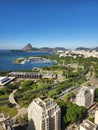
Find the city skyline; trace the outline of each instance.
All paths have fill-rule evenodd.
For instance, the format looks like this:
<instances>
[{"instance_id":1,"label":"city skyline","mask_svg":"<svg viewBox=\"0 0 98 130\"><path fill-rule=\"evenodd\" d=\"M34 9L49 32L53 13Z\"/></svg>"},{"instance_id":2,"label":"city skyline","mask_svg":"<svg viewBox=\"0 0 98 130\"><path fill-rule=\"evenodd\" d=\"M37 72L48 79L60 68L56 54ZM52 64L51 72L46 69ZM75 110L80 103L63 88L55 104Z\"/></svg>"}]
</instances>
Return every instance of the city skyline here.
<instances>
[{"instance_id":1,"label":"city skyline","mask_svg":"<svg viewBox=\"0 0 98 130\"><path fill-rule=\"evenodd\" d=\"M20 49L24 47L27 43L31 43L32 46L37 48L44 47L62 47L69 48L86 47L90 48L97 47L98 45L98 1L96 0L84 0L80 1L76 0L60 0L62 1L58 0L57 1L53 0L46 0L48 1L42 0L43 1L37 0L23 0L25 1L19 0L15 1L11 0L7 1L8 0L2 0L4 1L0 1L0 19L1 17L0 26L0 49Z\"/></svg>"}]
</instances>

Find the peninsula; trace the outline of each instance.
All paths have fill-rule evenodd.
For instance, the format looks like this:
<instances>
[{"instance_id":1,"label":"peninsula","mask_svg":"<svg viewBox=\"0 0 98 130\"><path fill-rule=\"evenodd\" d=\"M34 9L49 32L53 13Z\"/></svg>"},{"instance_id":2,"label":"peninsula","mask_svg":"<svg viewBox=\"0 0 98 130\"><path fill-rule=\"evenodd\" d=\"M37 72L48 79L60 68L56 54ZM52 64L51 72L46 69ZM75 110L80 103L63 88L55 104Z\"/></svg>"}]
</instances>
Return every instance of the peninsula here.
<instances>
[{"instance_id":1,"label":"peninsula","mask_svg":"<svg viewBox=\"0 0 98 130\"><path fill-rule=\"evenodd\" d=\"M14 64L24 64L28 63L33 64L43 63L47 63L48 64L52 62L51 60L40 57L25 57L21 58L18 58L14 59L13 63L14 61Z\"/></svg>"}]
</instances>

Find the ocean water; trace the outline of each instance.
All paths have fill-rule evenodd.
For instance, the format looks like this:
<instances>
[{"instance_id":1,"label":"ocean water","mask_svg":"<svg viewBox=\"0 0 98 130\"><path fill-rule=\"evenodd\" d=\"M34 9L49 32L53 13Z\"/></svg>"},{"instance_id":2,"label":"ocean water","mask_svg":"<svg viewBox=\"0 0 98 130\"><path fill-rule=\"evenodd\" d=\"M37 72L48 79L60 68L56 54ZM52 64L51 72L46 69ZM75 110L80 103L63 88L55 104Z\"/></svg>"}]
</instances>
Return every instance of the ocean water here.
<instances>
[{"instance_id":1,"label":"ocean water","mask_svg":"<svg viewBox=\"0 0 98 130\"><path fill-rule=\"evenodd\" d=\"M30 63L26 64L14 64L13 61L15 58L18 58L30 56L40 56L49 55L52 53L46 52L24 52L18 51L18 52L6 50L0 50L0 72L4 71L15 70L30 70L34 67L49 66L53 65L55 63L53 62L49 63L45 63L31 64Z\"/></svg>"}]
</instances>

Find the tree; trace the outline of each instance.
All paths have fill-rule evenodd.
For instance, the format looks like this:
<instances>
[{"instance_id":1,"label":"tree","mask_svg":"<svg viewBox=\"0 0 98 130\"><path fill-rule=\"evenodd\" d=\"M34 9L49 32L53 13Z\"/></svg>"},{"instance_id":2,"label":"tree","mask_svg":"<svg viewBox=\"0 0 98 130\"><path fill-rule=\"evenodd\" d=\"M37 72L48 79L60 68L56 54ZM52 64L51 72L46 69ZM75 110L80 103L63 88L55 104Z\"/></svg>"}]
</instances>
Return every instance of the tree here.
<instances>
[{"instance_id":1,"label":"tree","mask_svg":"<svg viewBox=\"0 0 98 130\"><path fill-rule=\"evenodd\" d=\"M70 94L65 95L65 99L66 101L70 101L71 97L72 99L76 97L76 95L72 92L68 93Z\"/></svg>"},{"instance_id":2,"label":"tree","mask_svg":"<svg viewBox=\"0 0 98 130\"><path fill-rule=\"evenodd\" d=\"M87 112L86 108L79 106L75 104L70 103L72 102L67 102L67 109L65 117L67 121L68 122L72 124L72 123L80 121L78 122L81 122L83 119L83 117L84 119L87 114Z\"/></svg>"}]
</instances>

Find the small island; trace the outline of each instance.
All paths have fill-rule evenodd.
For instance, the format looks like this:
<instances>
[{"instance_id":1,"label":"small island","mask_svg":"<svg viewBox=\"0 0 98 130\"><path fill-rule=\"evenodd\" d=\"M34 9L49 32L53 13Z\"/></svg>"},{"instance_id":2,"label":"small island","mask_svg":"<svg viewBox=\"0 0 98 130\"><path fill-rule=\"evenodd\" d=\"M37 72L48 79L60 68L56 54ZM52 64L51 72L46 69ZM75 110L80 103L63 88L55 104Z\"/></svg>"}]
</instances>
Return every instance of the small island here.
<instances>
[{"instance_id":1,"label":"small island","mask_svg":"<svg viewBox=\"0 0 98 130\"><path fill-rule=\"evenodd\" d=\"M52 61L51 60L40 57L26 57L22 58L18 58L14 59L14 62L13 60L14 64L26 64L28 63L33 64L43 63L47 64L45 63L50 64Z\"/></svg>"}]
</instances>

